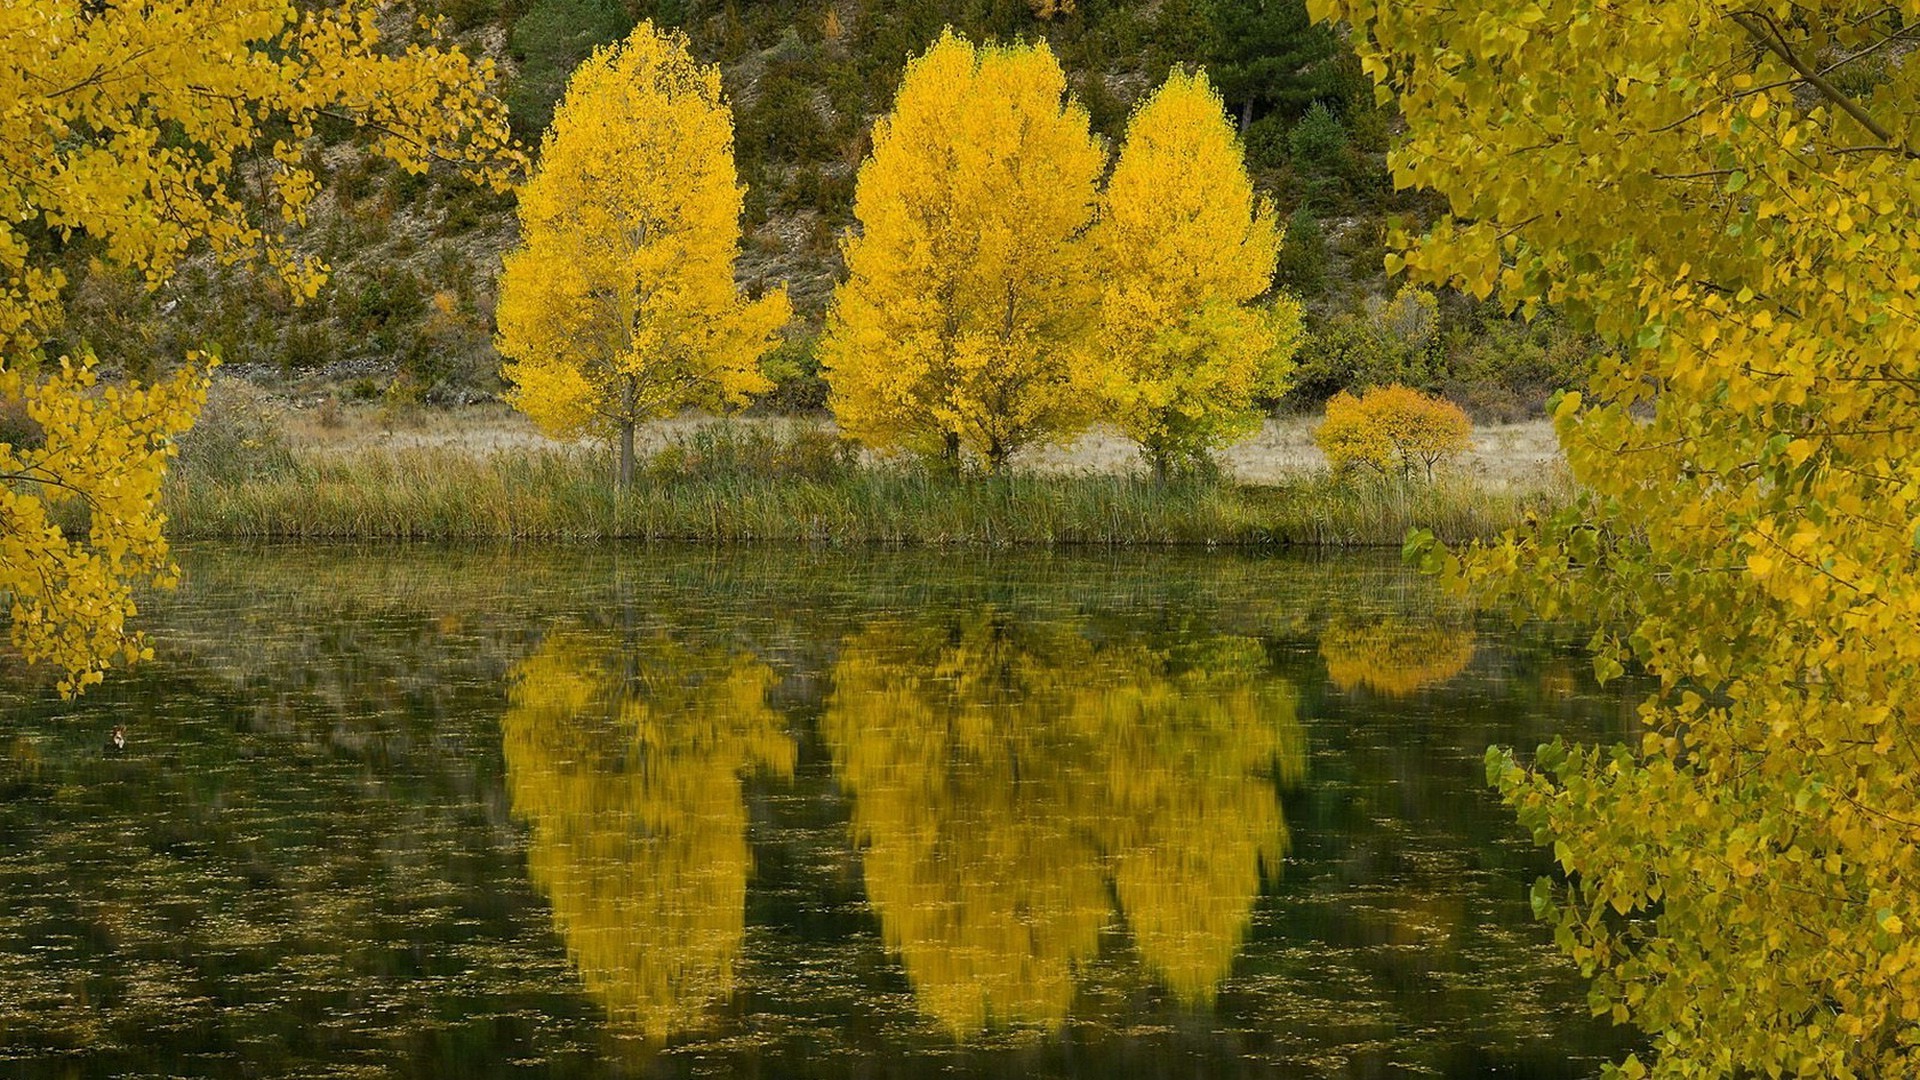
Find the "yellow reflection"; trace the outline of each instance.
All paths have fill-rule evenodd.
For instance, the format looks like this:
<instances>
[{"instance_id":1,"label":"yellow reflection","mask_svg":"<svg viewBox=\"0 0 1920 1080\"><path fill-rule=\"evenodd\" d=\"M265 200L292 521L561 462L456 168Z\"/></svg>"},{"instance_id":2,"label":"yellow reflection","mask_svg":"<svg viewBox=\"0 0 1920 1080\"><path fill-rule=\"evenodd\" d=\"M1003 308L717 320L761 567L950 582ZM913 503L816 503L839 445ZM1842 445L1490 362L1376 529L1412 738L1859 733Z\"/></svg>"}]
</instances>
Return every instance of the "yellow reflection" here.
<instances>
[{"instance_id":1,"label":"yellow reflection","mask_svg":"<svg viewBox=\"0 0 1920 1080\"><path fill-rule=\"evenodd\" d=\"M1263 871L1275 872L1288 840L1271 776L1298 778L1303 749L1287 685L1267 675L1257 642L1227 638L1202 647L1159 652L1134 644L1097 647L1068 625L1013 625L987 614L958 624L877 623L844 644L822 728L853 804L853 828L863 853L867 893L925 1011L959 1035L998 1023L1057 1024L1073 1004L1076 970L1097 955L1101 930L1115 921L1114 898L1148 969L1184 1001L1210 999L1245 935Z\"/></svg>"},{"instance_id":2,"label":"yellow reflection","mask_svg":"<svg viewBox=\"0 0 1920 1080\"><path fill-rule=\"evenodd\" d=\"M551 902L554 921L589 992L605 1002L612 1018L655 1041L697 1025L706 1006L729 995L744 931L745 892L751 864L741 777L755 768L790 776L796 748L764 698L775 675L750 655L693 651L665 637L626 647L612 634L567 630L551 633L540 650L517 665L503 728L507 785L515 814L530 823L530 876Z\"/></svg>"},{"instance_id":3,"label":"yellow reflection","mask_svg":"<svg viewBox=\"0 0 1920 1080\"><path fill-rule=\"evenodd\" d=\"M1475 656L1476 638L1471 629L1388 614L1374 621L1336 617L1321 635L1320 650L1332 682L1342 691L1363 687L1388 696L1404 696L1451 679L1463 672Z\"/></svg>"}]
</instances>

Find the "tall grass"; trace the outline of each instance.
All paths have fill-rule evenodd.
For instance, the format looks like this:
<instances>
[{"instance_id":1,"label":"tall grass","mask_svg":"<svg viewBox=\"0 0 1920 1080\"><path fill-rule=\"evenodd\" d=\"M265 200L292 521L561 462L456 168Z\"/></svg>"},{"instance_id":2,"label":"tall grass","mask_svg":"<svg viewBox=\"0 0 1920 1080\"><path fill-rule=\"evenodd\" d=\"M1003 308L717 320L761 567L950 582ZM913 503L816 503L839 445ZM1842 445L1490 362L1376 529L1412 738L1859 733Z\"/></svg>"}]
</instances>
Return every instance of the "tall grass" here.
<instances>
[{"instance_id":1,"label":"tall grass","mask_svg":"<svg viewBox=\"0 0 1920 1080\"><path fill-rule=\"evenodd\" d=\"M1526 509L1565 499L1565 491L1512 492L1455 480L1435 484L1351 485L1320 477L1273 488L1200 483L1158 485L1143 479L1095 475L957 479L906 466L862 465L850 458L777 442L757 447L682 445L654 457L631 490L616 497L606 455L584 451L521 448L482 456L459 448L277 454L265 468L179 469L169 479L164 506L175 538L645 540L923 545L1126 545L1347 546L1398 545L1417 526L1451 542L1489 536L1518 521Z\"/></svg>"}]
</instances>

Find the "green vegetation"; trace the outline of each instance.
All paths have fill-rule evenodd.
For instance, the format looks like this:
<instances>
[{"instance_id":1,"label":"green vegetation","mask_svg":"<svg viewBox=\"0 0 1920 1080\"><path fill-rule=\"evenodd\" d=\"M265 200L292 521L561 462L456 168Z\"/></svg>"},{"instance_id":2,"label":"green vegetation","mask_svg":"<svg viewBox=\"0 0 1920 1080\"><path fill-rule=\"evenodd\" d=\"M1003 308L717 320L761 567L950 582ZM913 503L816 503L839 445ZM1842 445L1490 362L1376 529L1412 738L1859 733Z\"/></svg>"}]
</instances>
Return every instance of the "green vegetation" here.
<instances>
[{"instance_id":1,"label":"green vegetation","mask_svg":"<svg viewBox=\"0 0 1920 1080\"><path fill-rule=\"evenodd\" d=\"M1268 488L1193 481L1166 485L1124 476L1018 476L968 481L908 466L859 464L831 435L790 437L704 435L673 444L643 464L635 488L618 496L607 481L612 464L604 452L524 449L479 456L462 449L285 452L284 448L261 447L254 465L197 465L191 453L169 478L164 505L175 538L677 540L922 545L1064 545L1395 546L1416 528L1453 541L1490 537L1520 521L1529 509L1544 512L1567 502L1566 490L1508 491L1457 478L1432 483L1341 483L1320 477Z\"/></svg>"}]
</instances>

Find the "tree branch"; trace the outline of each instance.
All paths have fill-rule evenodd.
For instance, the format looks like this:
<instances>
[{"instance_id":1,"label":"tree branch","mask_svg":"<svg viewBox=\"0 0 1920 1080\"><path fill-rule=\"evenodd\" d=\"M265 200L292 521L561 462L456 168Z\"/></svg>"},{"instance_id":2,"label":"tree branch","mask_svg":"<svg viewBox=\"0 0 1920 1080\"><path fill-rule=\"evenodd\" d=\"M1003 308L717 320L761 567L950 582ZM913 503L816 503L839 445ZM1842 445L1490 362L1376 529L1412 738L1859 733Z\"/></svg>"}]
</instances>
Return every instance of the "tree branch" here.
<instances>
[{"instance_id":1,"label":"tree branch","mask_svg":"<svg viewBox=\"0 0 1920 1080\"><path fill-rule=\"evenodd\" d=\"M1813 87L1884 143L1910 158L1920 159L1920 152L1897 142L1893 134L1880 124L1857 103L1836 87L1789 48L1786 42L1769 23L1764 23L1761 16L1745 11L1731 13L1730 17L1765 47L1798 73L1805 82Z\"/></svg>"}]
</instances>

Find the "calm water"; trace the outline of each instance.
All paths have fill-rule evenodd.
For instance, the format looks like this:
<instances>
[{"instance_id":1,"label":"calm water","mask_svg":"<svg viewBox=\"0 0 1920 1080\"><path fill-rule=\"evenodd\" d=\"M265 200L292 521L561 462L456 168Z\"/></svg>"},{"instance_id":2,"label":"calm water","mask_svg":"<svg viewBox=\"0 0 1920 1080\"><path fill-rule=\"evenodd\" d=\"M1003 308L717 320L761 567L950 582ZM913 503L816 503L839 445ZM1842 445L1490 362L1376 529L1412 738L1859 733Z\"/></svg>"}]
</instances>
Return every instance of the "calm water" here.
<instances>
[{"instance_id":1,"label":"calm water","mask_svg":"<svg viewBox=\"0 0 1920 1080\"><path fill-rule=\"evenodd\" d=\"M26 1076L1019 1076L1590 1077L1629 1037L1588 1018L1583 986L1527 910L1527 887L1548 867L1482 785L1486 745L1626 735L1631 707L1594 689L1574 631L1517 631L1454 609L1388 560L861 552L193 548L183 553L184 587L147 605L156 659L72 704L0 672L0 1074ZM115 722L130 727L126 754L101 749Z\"/></svg>"}]
</instances>

